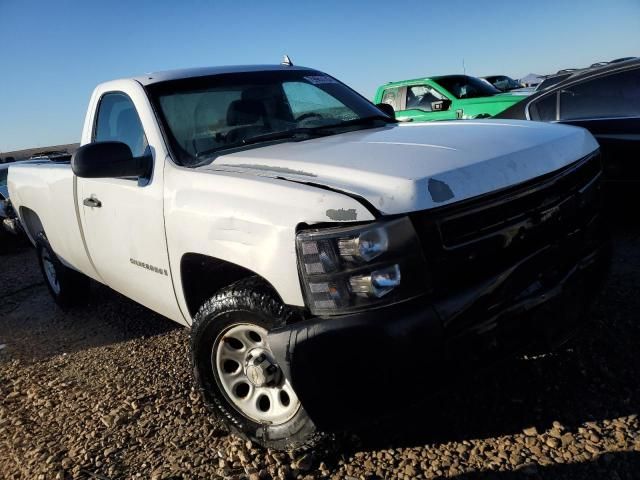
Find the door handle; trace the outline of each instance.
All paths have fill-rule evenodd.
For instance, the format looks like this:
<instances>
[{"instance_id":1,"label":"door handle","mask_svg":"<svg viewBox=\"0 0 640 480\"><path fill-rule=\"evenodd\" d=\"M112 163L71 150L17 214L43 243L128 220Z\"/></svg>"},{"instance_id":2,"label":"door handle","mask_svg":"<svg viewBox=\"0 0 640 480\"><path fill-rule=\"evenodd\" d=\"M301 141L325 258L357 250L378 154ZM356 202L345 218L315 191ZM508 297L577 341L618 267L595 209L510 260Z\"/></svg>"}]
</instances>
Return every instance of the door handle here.
<instances>
[{"instance_id":1,"label":"door handle","mask_svg":"<svg viewBox=\"0 0 640 480\"><path fill-rule=\"evenodd\" d=\"M102 205L101 201L94 197L84 198L83 203L84 205L90 207L100 208Z\"/></svg>"}]
</instances>

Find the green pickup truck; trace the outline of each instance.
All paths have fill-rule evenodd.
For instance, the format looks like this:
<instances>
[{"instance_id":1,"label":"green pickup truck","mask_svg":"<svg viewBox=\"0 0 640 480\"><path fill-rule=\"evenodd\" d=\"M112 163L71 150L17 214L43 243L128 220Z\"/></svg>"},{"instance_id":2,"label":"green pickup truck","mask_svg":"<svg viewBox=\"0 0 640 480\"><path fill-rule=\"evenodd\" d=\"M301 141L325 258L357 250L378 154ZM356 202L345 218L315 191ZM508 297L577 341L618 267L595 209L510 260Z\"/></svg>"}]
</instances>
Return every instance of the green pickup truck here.
<instances>
[{"instance_id":1,"label":"green pickup truck","mask_svg":"<svg viewBox=\"0 0 640 480\"><path fill-rule=\"evenodd\" d=\"M485 81L474 77L463 75L447 75L394 82L390 82L378 88L375 97L375 103L385 103L391 105L395 111L398 119L410 118L416 121L426 121L481 118L492 117L525 98L526 96L503 93Z\"/></svg>"}]
</instances>

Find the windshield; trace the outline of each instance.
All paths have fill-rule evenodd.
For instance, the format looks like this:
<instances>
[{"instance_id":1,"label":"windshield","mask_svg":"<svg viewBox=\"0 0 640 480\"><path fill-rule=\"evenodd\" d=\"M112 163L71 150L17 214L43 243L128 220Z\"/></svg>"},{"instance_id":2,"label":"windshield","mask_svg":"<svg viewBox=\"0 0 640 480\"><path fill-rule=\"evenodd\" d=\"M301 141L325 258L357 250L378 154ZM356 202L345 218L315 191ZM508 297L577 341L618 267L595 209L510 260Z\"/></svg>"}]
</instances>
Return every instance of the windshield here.
<instances>
[{"instance_id":1,"label":"windshield","mask_svg":"<svg viewBox=\"0 0 640 480\"><path fill-rule=\"evenodd\" d=\"M159 116L178 163L184 166L198 166L209 162L218 154L233 148L254 148L265 142L303 140L311 138L313 133L327 135L340 132L347 128L365 128L378 125L364 120L383 117L379 109L348 87L328 75L312 70L271 71L236 73L164 82L147 87L152 101Z\"/></svg>"},{"instance_id":2,"label":"windshield","mask_svg":"<svg viewBox=\"0 0 640 480\"><path fill-rule=\"evenodd\" d=\"M0 169L0 187L6 186L7 185L8 169L9 168L3 168L5 169Z\"/></svg>"},{"instance_id":3,"label":"windshield","mask_svg":"<svg viewBox=\"0 0 640 480\"><path fill-rule=\"evenodd\" d=\"M541 83L537 85L536 90L537 91L543 90L548 88L560 82L569 77L572 73L568 73L564 74L558 75L551 77L549 77L541 82Z\"/></svg>"},{"instance_id":4,"label":"windshield","mask_svg":"<svg viewBox=\"0 0 640 480\"><path fill-rule=\"evenodd\" d=\"M511 78L506 76L493 76L491 77L486 77L486 80L499 90L503 91L507 91L523 87L518 82Z\"/></svg>"},{"instance_id":5,"label":"windshield","mask_svg":"<svg viewBox=\"0 0 640 480\"><path fill-rule=\"evenodd\" d=\"M449 76L439 77L433 79L439 84L458 99L465 99L492 96L501 93L499 90L487 83L477 78L464 75L453 75Z\"/></svg>"}]
</instances>

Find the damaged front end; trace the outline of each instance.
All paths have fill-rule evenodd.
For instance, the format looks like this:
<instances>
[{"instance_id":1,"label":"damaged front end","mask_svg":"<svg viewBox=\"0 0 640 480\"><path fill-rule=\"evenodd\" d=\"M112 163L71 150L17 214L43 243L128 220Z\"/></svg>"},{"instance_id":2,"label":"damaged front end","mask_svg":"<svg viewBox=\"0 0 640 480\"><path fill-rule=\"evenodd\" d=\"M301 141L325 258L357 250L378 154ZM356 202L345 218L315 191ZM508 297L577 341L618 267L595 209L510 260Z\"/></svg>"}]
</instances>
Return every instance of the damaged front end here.
<instances>
[{"instance_id":1,"label":"damaged front end","mask_svg":"<svg viewBox=\"0 0 640 480\"><path fill-rule=\"evenodd\" d=\"M598 151L561 170L505 190L430 211L413 213L388 222L404 234L389 234L392 256L378 255L374 262L398 264L397 290L383 294L393 301L354 302L346 309L313 309L314 293L324 288L323 300L332 299L331 281L318 277L323 288L304 285L312 317L269 333L269 345L309 414L322 428L335 428L367 419L384 407L387 411L439 388L444 374L469 368L527 348L551 348L563 342L585 322L585 314L607 271L609 255L608 235L601 214L601 167ZM345 280L348 292L369 292L357 281ZM371 270L366 263L342 263ZM309 245L306 253L319 254L321 250ZM305 258L299 258L301 269L305 268ZM342 259L329 258L338 265ZM305 272L301 270L301 279L305 283Z\"/></svg>"}]
</instances>

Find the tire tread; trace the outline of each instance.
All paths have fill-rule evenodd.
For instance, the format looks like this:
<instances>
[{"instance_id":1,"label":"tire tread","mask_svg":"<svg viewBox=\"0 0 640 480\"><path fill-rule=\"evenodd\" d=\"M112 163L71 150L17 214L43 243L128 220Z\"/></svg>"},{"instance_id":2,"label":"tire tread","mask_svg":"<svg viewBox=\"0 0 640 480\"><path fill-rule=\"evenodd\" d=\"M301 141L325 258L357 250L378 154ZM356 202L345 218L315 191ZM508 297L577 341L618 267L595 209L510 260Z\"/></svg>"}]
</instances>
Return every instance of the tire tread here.
<instances>
[{"instance_id":1,"label":"tire tread","mask_svg":"<svg viewBox=\"0 0 640 480\"><path fill-rule=\"evenodd\" d=\"M206 407L215 414L220 415L233 433L244 439L278 450L285 450L299 452L303 452L316 448L331 436L326 433L316 431L303 441L292 439L285 441L272 442L264 439L255 438L245 432L234 422L233 418L222 403L211 396L206 385L198 371L196 355L204 323L214 315L236 309L240 307L265 312L274 319L277 325L284 325L295 317L296 313L281 302L271 287L266 282L255 276L242 279L219 291L202 305L195 316L191 329L191 346L193 371L196 384Z\"/></svg>"}]
</instances>

